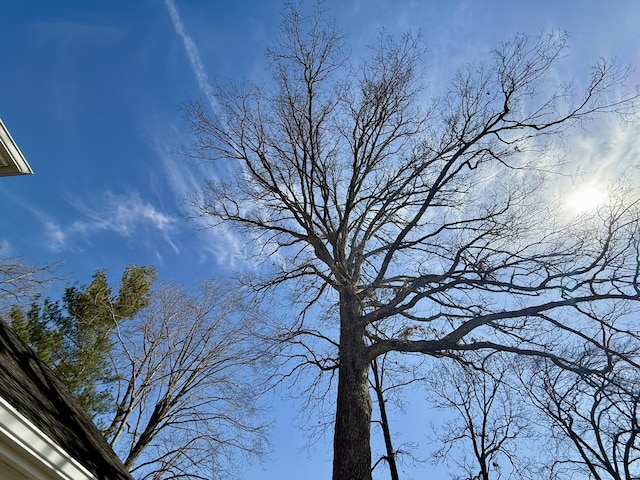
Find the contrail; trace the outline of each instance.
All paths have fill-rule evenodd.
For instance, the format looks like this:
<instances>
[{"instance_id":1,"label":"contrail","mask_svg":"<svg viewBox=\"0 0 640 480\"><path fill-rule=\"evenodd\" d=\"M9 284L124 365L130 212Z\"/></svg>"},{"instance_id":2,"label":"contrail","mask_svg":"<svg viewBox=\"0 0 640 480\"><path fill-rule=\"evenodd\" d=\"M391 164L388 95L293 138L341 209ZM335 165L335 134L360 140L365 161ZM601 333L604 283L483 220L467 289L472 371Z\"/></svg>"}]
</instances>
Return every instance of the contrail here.
<instances>
[{"instance_id":1,"label":"contrail","mask_svg":"<svg viewBox=\"0 0 640 480\"><path fill-rule=\"evenodd\" d=\"M220 108L211 87L197 47L191 37L187 34L175 4L174 0L165 0L165 4L169 12L175 30L182 40L185 49L192 69L196 77L199 89L205 96L215 116L219 117ZM208 234L205 240L205 252L211 253L215 256L218 263L228 263L234 269L236 260L243 258L243 246L247 241L228 230L212 229L207 229ZM181 181L193 183L192 177L185 174L186 170L182 168L176 170L180 173L175 174L176 169L173 168L173 161L168 161L170 177L173 182ZM183 194L184 186L174 183L174 188L178 193ZM215 170L211 168L210 178L217 178ZM190 189L188 193L192 193L194 189ZM222 124L222 119L216 119ZM213 241L206 239L213 237ZM198 180L195 185L200 185Z\"/></svg>"},{"instance_id":2,"label":"contrail","mask_svg":"<svg viewBox=\"0 0 640 480\"><path fill-rule=\"evenodd\" d=\"M170 15L175 31L181 38L193 71L196 77L199 88L205 96L214 111L216 111L217 103L209 82L205 69L200 57L197 47L190 36L186 32L178 11L176 6L173 0L164 0Z\"/></svg>"}]
</instances>

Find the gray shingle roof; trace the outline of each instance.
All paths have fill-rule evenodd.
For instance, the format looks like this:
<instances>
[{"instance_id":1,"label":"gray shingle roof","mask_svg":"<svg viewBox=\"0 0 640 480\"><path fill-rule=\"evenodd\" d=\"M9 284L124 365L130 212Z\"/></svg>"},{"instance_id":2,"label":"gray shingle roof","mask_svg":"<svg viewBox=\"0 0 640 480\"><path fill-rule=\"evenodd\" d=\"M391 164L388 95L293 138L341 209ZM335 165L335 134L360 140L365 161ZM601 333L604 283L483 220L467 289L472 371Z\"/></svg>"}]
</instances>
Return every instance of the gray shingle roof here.
<instances>
[{"instance_id":1,"label":"gray shingle roof","mask_svg":"<svg viewBox=\"0 0 640 480\"><path fill-rule=\"evenodd\" d=\"M131 476L91 420L82 410L74 398L52 371L37 358L33 352L1 318L0 321L0 395L8 402L100 480L132 480Z\"/></svg>"}]
</instances>

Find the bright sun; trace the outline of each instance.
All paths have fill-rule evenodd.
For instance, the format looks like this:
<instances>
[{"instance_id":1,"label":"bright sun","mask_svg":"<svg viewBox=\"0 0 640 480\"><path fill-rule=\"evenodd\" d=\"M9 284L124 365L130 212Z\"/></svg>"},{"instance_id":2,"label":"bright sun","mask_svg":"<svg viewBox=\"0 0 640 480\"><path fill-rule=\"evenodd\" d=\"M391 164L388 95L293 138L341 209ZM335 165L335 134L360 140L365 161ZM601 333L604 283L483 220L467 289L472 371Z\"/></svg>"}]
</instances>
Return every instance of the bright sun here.
<instances>
[{"instance_id":1,"label":"bright sun","mask_svg":"<svg viewBox=\"0 0 640 480\"><path fill-rule=\"evenodd\" d=\"M567 194L566 205L571 211L578 213L584 213L593 211L605 202L606 196L602 190L592 185L586 185L588 186L583 186Z\"/></svg>"}]
</instances>

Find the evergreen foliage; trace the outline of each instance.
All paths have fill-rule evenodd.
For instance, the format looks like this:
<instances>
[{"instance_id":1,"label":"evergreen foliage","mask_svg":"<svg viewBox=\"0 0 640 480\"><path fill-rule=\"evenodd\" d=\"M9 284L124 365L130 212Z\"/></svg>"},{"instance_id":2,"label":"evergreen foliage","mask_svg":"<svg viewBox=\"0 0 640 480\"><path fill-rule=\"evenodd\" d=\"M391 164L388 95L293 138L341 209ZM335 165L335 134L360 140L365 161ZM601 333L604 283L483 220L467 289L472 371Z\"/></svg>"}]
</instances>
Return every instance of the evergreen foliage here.
<instances>
[{"instance_id":1,"label":"evergreen foliage","mask_svg":"<svg viewBox=\"0 0 640 480\"><path fill-rule=\"evenodd\" d=\"M66 288L61 301L54 301L49 298L36 297L26 312L15 305L11 312L12 327L29 346L34 349L39 358L50 367L76 397L85 411L93 418L109 410L113 401L107 385L117 380L109 361L109 354L113 346L112 334L121 321L130 319L150 302L151 288L156 275L152 267L128 266L122 276L118 291L115 295L108 284L105 270L96 271L89 285L80 287L75 285Z\"/></svg>"}]
</instances>

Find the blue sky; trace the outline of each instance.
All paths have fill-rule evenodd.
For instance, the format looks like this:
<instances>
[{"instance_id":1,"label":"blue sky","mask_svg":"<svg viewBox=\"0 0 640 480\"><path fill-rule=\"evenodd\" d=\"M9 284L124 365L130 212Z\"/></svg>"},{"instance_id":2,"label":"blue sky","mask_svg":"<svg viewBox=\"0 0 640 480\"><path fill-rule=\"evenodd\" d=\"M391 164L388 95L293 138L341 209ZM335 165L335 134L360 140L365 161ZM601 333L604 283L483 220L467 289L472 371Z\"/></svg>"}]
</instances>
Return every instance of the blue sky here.
<instances>
[{"instance_id":1,"label":"blue sky","mask_svg":"<svg viewBox=\"0 0 640 480\"><path fill-rule=\"evenodd\" d=\"M1 179L0 188L0 241L36 264L63 261L62 274L71 281L88 282L94 270L105 268L115 276L128 264L154 265L162 278L188 284L215 274L228 274L241 266L240 252L243 241L219 229L203 231L186 216L185 194L196 191L203 172L189 165L175 152L189 143L188 126L179 107L187 101L207 99L211 80L266 79L263 54L277 30L284 2L279 0L104 0L84 1L4 0L0 17L0 40L3 50L0 84L0 116L34 170L36 175ZM632 79L640 84L640 2L633 0L600 1L594 0L541 1L477 0L330 0L325 3L349 37L355 59L383 26L388 32L422 31L429 51L427 69L434 91L442 90L454 70L469 61L482 59L493 46L519 32L533 35L548 29L566 30L570 35L568 56L557 71L559 79L587 81L590 67L599 57L618 57L623 64L637 67ZM250 472L246 478L317 479L330 477L330 437L306 451L304 434L295 428L295 406L283 400L275 410L274 451L270 460ZM638 153L637 129L612 127L575 137L573 160L591 173L625 170L630 157ZM414 431L416 439L426 439L427 421ZM409 470L407 478L422 478L421 469Z\"/></svg>"}]
</instances>

